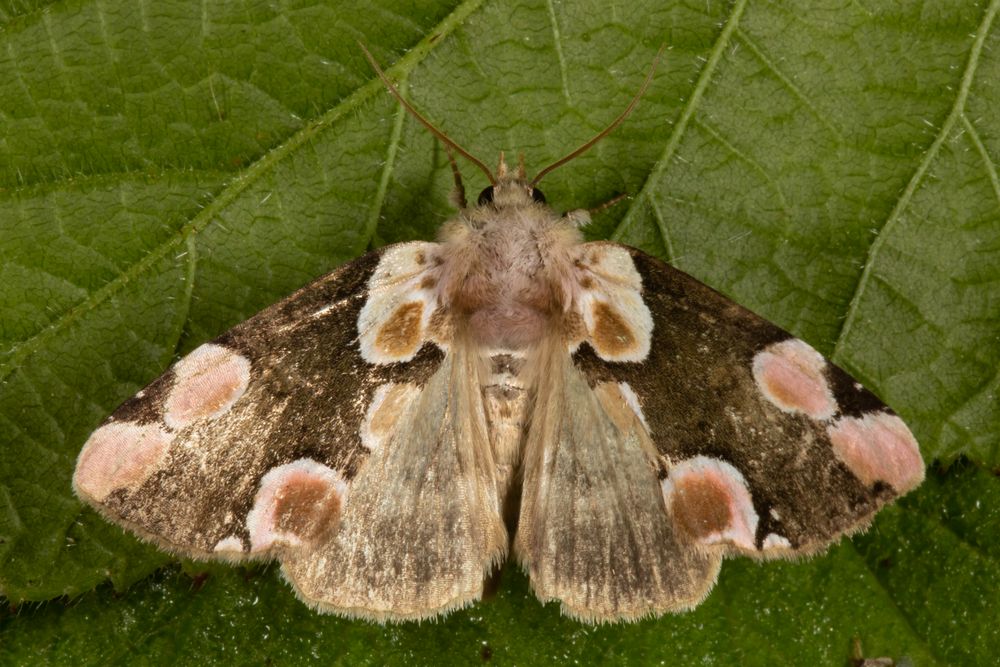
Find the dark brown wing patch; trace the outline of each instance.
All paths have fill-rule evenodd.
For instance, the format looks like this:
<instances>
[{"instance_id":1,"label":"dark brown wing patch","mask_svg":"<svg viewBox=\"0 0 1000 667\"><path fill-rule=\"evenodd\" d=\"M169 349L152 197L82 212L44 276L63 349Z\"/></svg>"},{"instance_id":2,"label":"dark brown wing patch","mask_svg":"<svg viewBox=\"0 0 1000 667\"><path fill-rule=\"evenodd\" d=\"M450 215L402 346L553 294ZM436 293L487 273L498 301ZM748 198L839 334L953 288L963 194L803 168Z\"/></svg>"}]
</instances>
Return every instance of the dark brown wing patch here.
<instances>
[{"instance_id":1,"label":"dark brown wing patch","mask_svg":"<svg viewBox=\"0 0 1000 667\"><path fill-rule=\"evenodd\" d=\"M667 479L676 465L702 457L730 465L746 482L756 520L752 550L761 551L768 544L810 551L867 522L880 506L917 485L923 477L923 463L911 434L890 409L841 370L824 359L809 346L685 274L637 250L627 248L642 279L642 296L654 320L649 356L643 363L611 363L601 358L589 345L582 345L573 356L593 387L606 382L625 382L635 392L661 459L661 476Z\"/></svg>"},{"instance_id":2,"label":"dark brown wing patch","mask_svg":"<svg viewBox=\"0 0 1000 667\"><path fill-rule=\"evenodd\" d=\"M186 555L207 556L220 551L230 556L248 555L255 541L247 522L264 477L271 471L300 460L312 462L350 482L371 451L362 443L361 424L378 388L399 381L421 386L442 361L443 353L435 344L422 345L405 367L365 363L358 345L358 320L368 297L368 283L385 250L363 257L318 280L239 325L189 355L114 412L83 448L73 480L79 496L110 517L163 547ZM329 499L317 511L330 518L334 501ZM302 497L294 484L283 492Z\"/></svg>"}]
</instances>

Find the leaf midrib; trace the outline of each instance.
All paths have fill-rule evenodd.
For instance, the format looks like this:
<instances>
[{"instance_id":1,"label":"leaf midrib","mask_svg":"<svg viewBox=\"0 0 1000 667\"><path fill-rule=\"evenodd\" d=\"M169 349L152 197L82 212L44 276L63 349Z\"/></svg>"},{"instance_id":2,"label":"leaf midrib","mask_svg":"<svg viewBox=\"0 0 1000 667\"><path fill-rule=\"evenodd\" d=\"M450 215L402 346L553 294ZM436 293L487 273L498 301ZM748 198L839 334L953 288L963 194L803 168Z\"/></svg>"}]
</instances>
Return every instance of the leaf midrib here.
<instances>
[{"instance_id":1,"label":"leaf midrib","mask_svg":"<svg viewBox=\"0 0 1000 667\"><path fill-rule=\"evenodd\" d=\"M67 328L119 292L192 236L205 229L215 217L249 187L268 173L288 155L309 141L319 132L361 106L382 90L382 83L373 76L366 84L362 85L336 105L292 135L285 142L266 153L253 164L226 184L215 199L184 225L124 271L45 327L12 349L8 357L0 366L0 383L21 367L25 359L33 354L51 337ZM465 0L437 25L426 32L426 36L386 71L394 76L405 76L426 59L443 38L461 26L467 17L479 8L484 0Z\"/></svg>"}]
</instances>

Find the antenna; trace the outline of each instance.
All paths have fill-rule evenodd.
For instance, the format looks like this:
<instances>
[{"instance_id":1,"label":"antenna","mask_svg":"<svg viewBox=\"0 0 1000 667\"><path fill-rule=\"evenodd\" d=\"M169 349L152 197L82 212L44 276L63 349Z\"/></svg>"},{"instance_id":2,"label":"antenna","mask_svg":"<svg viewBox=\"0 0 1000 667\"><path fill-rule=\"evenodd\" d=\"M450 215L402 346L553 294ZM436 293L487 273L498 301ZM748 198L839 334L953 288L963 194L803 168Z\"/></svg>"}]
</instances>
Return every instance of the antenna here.
<instances>
[{"instance_id":1,"label":"antenna","mask_svg":"<svg viewBox=\"0 0 1000 667\"><path fill-rule=\"evenodd\" d=\"M496 181L491 171L485 164L455 142L418 112L411 104L404 99L395 86L388 78L364 44L359 41L358 44L370 64L379 78L397 100L412 116L429 130L436 137L475 165L484 172L492 185L496 185Z\"/></svg>"},{"instance_id":2,"label":"antenna","mask_svg":"<svg viewBox=\"0 0 1000 667\"><path fill-rule=\"evenodd\" d=\"M661 45L655 57L647 75L641 87L625 110L602 131L585 143L567 155L546 167L537 174L530 184L533 187L546 175L555 169L584 153L609 134L630 115L646 91L651 82L666 45Z\"/></svg>"}]
</instances>

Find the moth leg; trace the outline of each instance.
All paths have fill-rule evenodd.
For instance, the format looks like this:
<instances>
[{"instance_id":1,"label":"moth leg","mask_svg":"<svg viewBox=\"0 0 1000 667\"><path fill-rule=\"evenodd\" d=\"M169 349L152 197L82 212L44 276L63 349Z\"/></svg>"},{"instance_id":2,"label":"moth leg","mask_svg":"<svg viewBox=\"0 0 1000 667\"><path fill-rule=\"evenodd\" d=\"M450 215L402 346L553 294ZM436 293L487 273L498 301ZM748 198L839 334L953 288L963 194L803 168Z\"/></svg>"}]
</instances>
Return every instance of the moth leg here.
<instances>
[{"instance_id":1,"label":"moth leg","mask_svg":"<svg viewBox=\"0 0 1000 667\"><path fill-rule=\"evenodd\" d=\"M467 209L467 201L464 186L459 168L452 149L448 144L444 144L445 149L453 176L455 185L453 189L449 194L449 201L460 210Z\"/></svg>"}]
</instances>

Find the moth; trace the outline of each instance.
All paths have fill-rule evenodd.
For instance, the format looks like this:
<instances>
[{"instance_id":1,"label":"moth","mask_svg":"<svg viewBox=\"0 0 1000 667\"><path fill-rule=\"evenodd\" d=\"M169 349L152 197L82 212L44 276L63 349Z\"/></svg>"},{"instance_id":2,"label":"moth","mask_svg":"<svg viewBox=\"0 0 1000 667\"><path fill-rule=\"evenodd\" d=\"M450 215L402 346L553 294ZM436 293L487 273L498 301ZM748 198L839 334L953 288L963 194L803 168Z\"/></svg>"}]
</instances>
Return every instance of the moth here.
<instances>
[{"instance_id":1,"label":"moth","mask_svg":"<svg viewBox=\"0 0 1000 667\"><path fill-rule=\"evenodd\" d=\"M629 106L605 131L529 180L523 165L512 171L501 158L495 173L414 111L372 59L373 68L399 101L449 147L458 213L442 227L438 240L386 246L350 262L194 350L120 407L89 437L80 454L73 479L76 494L106 517L166 550L187 557L235 561L277 559L300 600L320 611L384 622L427 618L471 604L482 597L484 581L512 551L541 601L559 601L563 613L586 622L631 620L689 609L703 601L716 580L723 557L792 558L820 550L842 535L863 528L879 508L921 483L925 471L917 443L903 422L875 396L805 343L675 268L634 248L610 242L584 242L580 229L590 218L582 209L561 215L549 207L537 184L544 175L589 148L621 122L639 101L654 71ZM474 206L467 206L453 150L480 168L490 180Z\"/></svg>"}]
</instances>

